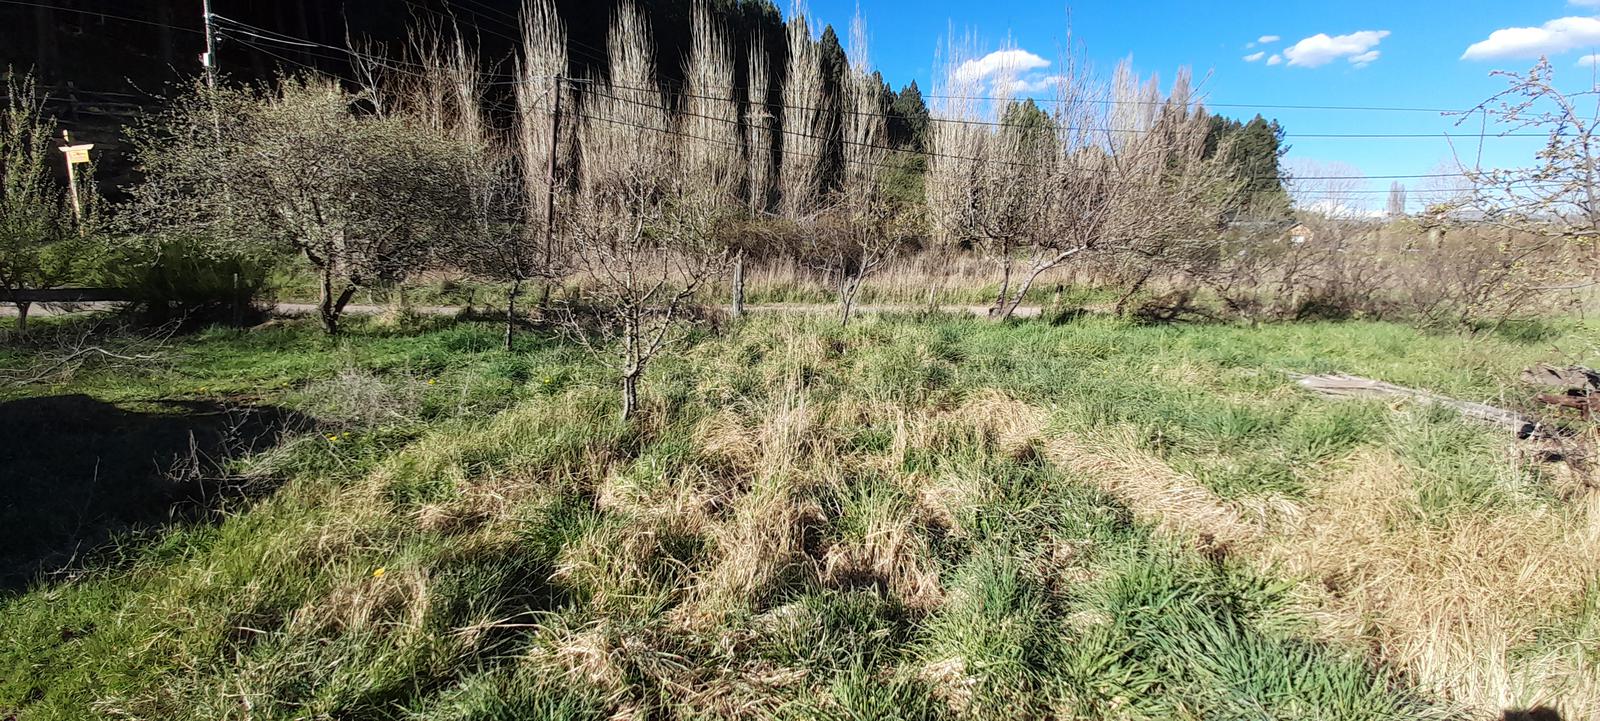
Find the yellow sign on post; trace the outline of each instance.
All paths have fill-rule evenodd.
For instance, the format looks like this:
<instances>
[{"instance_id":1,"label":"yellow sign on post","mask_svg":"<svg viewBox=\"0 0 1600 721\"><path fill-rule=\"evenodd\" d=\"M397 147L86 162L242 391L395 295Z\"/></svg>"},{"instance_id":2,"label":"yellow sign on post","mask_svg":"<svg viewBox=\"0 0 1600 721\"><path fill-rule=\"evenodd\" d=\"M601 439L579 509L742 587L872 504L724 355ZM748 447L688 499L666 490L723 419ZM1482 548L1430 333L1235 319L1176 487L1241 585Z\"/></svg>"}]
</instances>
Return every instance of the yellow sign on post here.
<instances>
[{"instance_id":1,"label":"yellow sign on post","mask_svg":"<svg viewBox=\"0 0 1600 721\"><path fill-rule=\"evenodd\" d=\"M91 144L70 145L71 141L70 133L64 130L62 134L63 140L70 144L59 148L66 156L70 195L75 217L82 223L82 204L79 197L76 173L73 167L78 164L86 164L90 162L89 151L95 146ZM80 225L80 234L84 229Z\"/></svg>"}]
</instances>

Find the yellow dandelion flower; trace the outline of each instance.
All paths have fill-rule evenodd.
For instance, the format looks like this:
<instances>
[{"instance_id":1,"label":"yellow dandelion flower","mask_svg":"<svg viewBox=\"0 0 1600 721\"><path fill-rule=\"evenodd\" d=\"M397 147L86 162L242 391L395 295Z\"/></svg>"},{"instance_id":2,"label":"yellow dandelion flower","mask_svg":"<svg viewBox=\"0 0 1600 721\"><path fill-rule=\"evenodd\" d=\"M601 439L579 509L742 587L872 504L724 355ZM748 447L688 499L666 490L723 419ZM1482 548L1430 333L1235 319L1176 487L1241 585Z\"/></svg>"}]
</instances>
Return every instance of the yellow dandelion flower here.
<instances>
[{"instance_id":1,"label":"yellow dandelion flower","mask_svg":"<svg viewBox=\"0 0 1600 721\"><path fill-rule=\"evenodd\" d=\"M372 576L375 578L381 578L385 573L386 569L383 567L379 567L372 572Z\"/></svg>"},{"instance_id":2,"label":"yellow dandelion flower","mask_svg":"<svg viewBox=\"0 0 1600 721\"><path fill-rule=\"evenodd\" d=\"M435 385L436 383L436 379L429 379L428 382L429 385Z\"/></svg>"}]
</instances>

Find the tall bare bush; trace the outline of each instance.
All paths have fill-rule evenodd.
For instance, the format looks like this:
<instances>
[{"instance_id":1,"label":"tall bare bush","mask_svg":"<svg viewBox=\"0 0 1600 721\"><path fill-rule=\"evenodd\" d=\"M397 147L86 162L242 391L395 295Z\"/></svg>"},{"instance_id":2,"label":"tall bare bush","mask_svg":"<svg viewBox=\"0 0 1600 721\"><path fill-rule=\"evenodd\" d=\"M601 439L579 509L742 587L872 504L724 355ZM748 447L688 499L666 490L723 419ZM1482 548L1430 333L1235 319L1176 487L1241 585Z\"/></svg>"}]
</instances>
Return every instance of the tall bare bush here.
<instances>
[{"instance_id":1,"label":"tall bare bush","mask_svg":"<svg viewBox=\"0 0 1600 721\"><path fill-rule=\"evenodd\" d=\"M1056 165L1057 137L1052 120L1030 102L1025 106L1010 97L1015 68L1000 68L994 87L995 98L985 109L983 82L968 68L976 53L970 40L959 43L951 38L948 64L944 72L943 100L931 125L934 149L925 186L935 234L946 243L965 242L1000 267L1001 281L990 316L1004 314L1019 257L1048 227L1040 220L1050 207L1050 179Z\"/></svg>"},{"instance_id":2,"label":"tall bare bush","mask_svg":"<svg viewBox=\"0 0 1600 721\"><path fill-rule=\"evenodd\" d=\"M763 39L758 34L750 43L746 76L748 80L744 118L745 128L747 208L750 218L758 223L769 211L773 190L775 173L773 151L775 117L769 109L769 60ZM744 313L746 259L752 250L748 238L741 238L738 246L733 249L733 272L730 307L732 315L738 317Z\"/></svg>"},{"instance_id":3,"label":"tall bare bush","mask_svg":"<svg viewBox=\"0 0 1600 721\"><path fill-rule=\"evenodd\" d=\"M888 157L887 123L881 81L872 73L868 60L866 30L859 14L852 20L849 65L842 80L841 153L839 185L836 195L829 200L823 225L814 232L806 233L806 256L836 278L841 323L848 323L863 281L898 252L904 233L884 192L882 178Z\"/></svg>"},{"instance_id":4,"label":"tall bare bush","mask_svg":"<svg viewBox=\"0 0 1600 721\"><path fill-rule=\"evenodd\" d=\"M1154 79L1141 83L1127 62L1120 64L1109 84L1099 83L1070 57L1049 102L1048 143L1035 140L1038 123L1024 122L1015 105L1001 99L986 110L990 125L975 130L973 121L984 112L963 97L974 95L969 89L945 94L955 97L937 109L933 137L937 155L928 184L928 201L942 236L978 245L1000 265L1001 281L991 316L1001 320L1013 315L1040 274L1093 252L1150 266L1177 258L1204 259L1219 237L1221 215L1243 186L1221 159L1228 153L1205 153L1208 117L1192 96L1185 72L1164 96ZM955 52L946 73L951 87L969 88L976 82L964 66L967 56Z\"/></svg>"}]
</instances>

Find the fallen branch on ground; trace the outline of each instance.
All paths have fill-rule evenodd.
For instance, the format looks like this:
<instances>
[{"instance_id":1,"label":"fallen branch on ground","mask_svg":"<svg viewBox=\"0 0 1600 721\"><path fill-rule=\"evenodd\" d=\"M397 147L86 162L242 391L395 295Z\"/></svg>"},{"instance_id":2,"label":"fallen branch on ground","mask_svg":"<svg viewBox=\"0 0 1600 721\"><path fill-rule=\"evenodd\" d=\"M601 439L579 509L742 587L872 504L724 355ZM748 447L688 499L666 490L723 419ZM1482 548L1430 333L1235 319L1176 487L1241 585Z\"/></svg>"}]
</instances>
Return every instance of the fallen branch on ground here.
<instances>
[{"instance_id":1,"label":"fallen branch on ground","mask_svg":"<svg viewBox=\"0 0 1600 721\"><path fill-rule=\"evenodd\" d=\"M0 372L0 386L24 386L57 381L71 376L93 360L105 361L99 368L119 367L134 364L145 367L168 360L167 346L184 320L178 319L143 335L112 335L104 323L97 323L72 336L55 342L54 347L40 350L36 355L37 361L29 366L9 373ZM92 342L98 339L113 341L115 350Z\"/></svg>"},{"instance_id":2,"label":"fallen branch on ground","mask_svg":"<svg viewBox=\"0 0 1600 721\"><path fill-rule=\"evenodd\" d=\"M1341 374L1315 375L1291 374L1301 387L1323 395L1338 398L1390 398L1416 401L1452 408L1468 419L1513 430L1519 439L1548 438L1549 434L1538 421L1513 411L1481 403L1463 401L1427 391L1408 388L1380 381Z\"/></svg>"}]
</instances>

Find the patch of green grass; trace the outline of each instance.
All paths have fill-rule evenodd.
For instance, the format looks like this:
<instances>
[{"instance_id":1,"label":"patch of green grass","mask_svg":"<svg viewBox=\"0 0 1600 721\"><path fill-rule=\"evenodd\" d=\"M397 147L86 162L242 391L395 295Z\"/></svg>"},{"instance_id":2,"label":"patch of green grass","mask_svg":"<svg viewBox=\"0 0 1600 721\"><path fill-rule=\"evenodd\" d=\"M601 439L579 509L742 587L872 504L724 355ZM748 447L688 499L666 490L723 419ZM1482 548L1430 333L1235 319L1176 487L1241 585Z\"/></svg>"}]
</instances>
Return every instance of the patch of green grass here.
<instances>
[{"instance_id":1,"label":"patch of green grass","mask_svg":"<svg viewBox=\"0 0 1600 721\"><path fill-rule=\"evenodd\" d=\"M8 391L5 402L74 393L143 417L163 402L200 399L285 407L314 421L307 429L228 461L229 474L273 481L261 494L197 523L154 523L64 577L43 578L0 599L0 711L31 720L116 715L177 718L258 718L591 719L628 711L656 717L929 718L1420 718L1435 712L1392 671L1311 639L1284 584L1241 564L1176 545L1134 519L1127 508L1029 448L1006 448L959 412L967 400L999 390L1061 419L1050 431L1085 435L1132 428L1149 451L1226 499L1308 495L1330 463L1366 448L1390 449L1422 474L1424 506L1442 514L1540 498L1538 478L1502 476L1494 438L1445 413L1326 401L1301 393L1283 372L1347 372L1471 398L1494 397L1525 363L1549 358L1550 337L1432 335L1378 322L1264 326L1138 326L1112 319L994 324L968 318L885 316L838 328L828 319L753 317L655 364L646 377L644 418L629 426L617 421L611 374L585 352L530 332L506 353L493 322L352 320L347 337L328 340L303 321L252 331L210 330L173 341L171 362L146 368L86 368L54 386ZM1550 644L1566 652L1593 630L1579 619ZM825 573L828 561L853 554L854 577ZM748 580L748 590L715 596L724 576ZM938 588L909 594L909 579L932 579Z\"/></svg>"}]
</instances>

